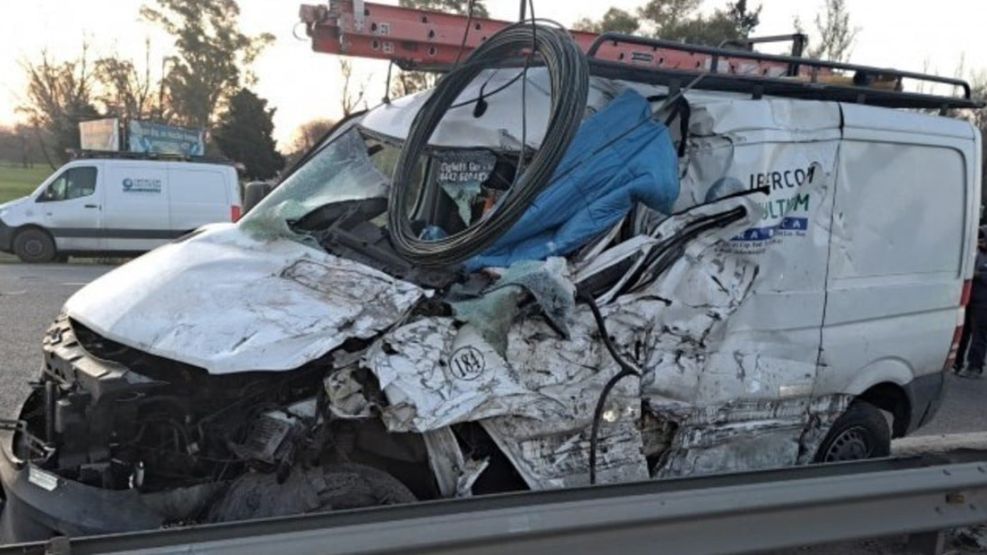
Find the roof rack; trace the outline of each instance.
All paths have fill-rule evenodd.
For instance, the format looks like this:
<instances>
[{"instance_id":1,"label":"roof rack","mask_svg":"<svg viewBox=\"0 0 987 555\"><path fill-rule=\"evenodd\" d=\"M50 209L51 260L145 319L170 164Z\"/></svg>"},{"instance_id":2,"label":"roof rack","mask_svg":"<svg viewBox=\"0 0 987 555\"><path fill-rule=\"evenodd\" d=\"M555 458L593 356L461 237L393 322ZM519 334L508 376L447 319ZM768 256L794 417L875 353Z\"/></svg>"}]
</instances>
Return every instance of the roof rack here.
<instances>
[{"instance_id":1,"label":"roof rack","mask_svg":"<svg viewBox=\"0 0 987 555\"><path fill-rule=\"evenodd\" d=\"M983 107L983 102L972 98L969 84L962 80L874 67L804 58L802 54L807 39L800 33L725 42L717 48L616 33L595 34L581 31L570 31L571 35L589 57L591 73L602 77L664 85L677 89L701 77L692 88L743 93L758 99L765 95L866 104L885 107L940 110ZM360 0L330 0L324 5L301 5L299 14L315 51L336 54L388 60L402 68L441 72L449 69L489 37L512 22L502 21L386 5ZM959 94L943 95L904 91L904 81L950 86L960 90ZM753 52L754 44L792 41L791 55L773 55Z\"/></svg>"},{"instance_id":2,"label":"roof rack","mask_svg":"<svg viewBox=\"0 0 987 555\"><path fill-rule=\"evenodd\" d=\"M222 157L200 156L193 156L169 153L150 153L123 151L112 151L68 149L66 151L72 160L83 159L111 159L144 160L200 163L236 165L233 161Z\"/></svg>"},{"instance_id":3,"label":"roof rack","mask_svg":"<svg viewBox=\"0 0 987 555\"><path fill-rule=\"evenodd\" d=\"M964 80L892 69L820 60L796 56L766 54L753 51L695 45L618 33L604 33L597 38L587 51L593 74L610 78L666 85L674 90L702 76L693 88L698 89L750 93L754 99L765 95L866 104L894 108L936 109L942 112L951 109L984 107L983 101L972 98L970 84ZM659 62L647 52L672 51L708 56L710 63L685 70L661 67ZM737 73L728 69L739 60L788 65L784 76ZM645 48L636 55L636 63L613 62L598 56L602 48L632 45ZM961 91L956 97L904 91L904 80L951 86ZM767 37L763 40L753 39L748 43L779 39L783 37ZM798 34L784 37L793 40L797 44Z\"/></svg>"}]
</instances>

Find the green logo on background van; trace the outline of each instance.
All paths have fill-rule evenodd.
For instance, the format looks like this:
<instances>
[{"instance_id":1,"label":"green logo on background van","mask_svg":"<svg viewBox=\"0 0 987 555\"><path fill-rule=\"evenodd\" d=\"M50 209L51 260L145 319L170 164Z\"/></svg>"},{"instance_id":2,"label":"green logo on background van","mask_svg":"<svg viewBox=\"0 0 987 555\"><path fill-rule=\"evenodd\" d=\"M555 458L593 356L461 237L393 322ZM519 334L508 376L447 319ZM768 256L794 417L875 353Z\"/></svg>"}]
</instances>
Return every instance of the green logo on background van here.
<instances>
[{"instance_id":1,"label":"green logo on background van","mask_svg":"<svg viewBox=\"0 0 987 555\"><path fill-rule=\"evenodd\" d=\"M122 182L122 187L124 192L137 192L160 193L162 185L160 179L125 178Z\"/></svg>"}]
</instances>

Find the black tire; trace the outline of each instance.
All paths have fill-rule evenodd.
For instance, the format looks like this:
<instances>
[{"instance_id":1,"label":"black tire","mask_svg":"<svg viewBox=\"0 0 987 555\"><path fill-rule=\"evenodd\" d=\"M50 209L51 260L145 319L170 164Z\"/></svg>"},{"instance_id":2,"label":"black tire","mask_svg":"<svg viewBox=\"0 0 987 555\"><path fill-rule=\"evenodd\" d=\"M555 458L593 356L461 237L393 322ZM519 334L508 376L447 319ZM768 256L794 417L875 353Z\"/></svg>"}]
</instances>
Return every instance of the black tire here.
<instances>
[{"instance_id":1,"label":"black tire","mask_svg":"<svg viewBox=\"0 0 987 555\"><path fill-rule=\"evenodd\" d=\"M846 461L885 457L890 454L891 432L886 419L880 410L867 402L856 401L836 421L818 449L815 459L816 463Z\"/></svg>"},{"instance_id":2,"label":"black tire","mask_svg":"<svg viewBox=\"0 0 987 555\"><path fill-rule=\"evenodd\" d=\"M31 263L43 263L50 262L55 259L57 253L54 241L48 233L40 229L34 228L29 228L18 232L13 239L13 250L15 255L24 262Z\"/></svg>"},{"instance_id":3,"label":"black tire","mask_svg":"<svg viewBox=\"0 0 987 555\"><path fill-rule=\"evenodd\" d=\"M295 467L281 484L276 474L270 473L247 472L235 480L226 491L209 510L207 520L211 522L224 522L298 514L408 503L416 501L415 496L406 486L388 473L365 465L348 463L308 469Z\"/></svg>"}]
</instances>

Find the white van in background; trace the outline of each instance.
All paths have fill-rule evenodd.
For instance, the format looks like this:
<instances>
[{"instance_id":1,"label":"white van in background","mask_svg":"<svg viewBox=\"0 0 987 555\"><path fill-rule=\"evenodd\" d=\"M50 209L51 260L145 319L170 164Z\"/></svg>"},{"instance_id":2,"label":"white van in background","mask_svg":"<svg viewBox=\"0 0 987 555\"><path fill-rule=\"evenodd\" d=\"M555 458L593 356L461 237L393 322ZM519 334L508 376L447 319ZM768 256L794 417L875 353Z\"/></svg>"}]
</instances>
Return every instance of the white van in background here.
<instances>
[{"instance_id":1,"label":"white van in background","mask_svg":"<svg viewBox=\"0 0 987 555\"><path fill-rule=\"evenodd\" d=\"M69 162L42 183L31 195L0 205L0 251L12 252L25 262L46 262L76 254L112 253L117 254L147 251L208 223L237 221L242 211L236 171L233 166L217 163L107 158L103 159L80 159Z\"/></svg>"}]
</instances>

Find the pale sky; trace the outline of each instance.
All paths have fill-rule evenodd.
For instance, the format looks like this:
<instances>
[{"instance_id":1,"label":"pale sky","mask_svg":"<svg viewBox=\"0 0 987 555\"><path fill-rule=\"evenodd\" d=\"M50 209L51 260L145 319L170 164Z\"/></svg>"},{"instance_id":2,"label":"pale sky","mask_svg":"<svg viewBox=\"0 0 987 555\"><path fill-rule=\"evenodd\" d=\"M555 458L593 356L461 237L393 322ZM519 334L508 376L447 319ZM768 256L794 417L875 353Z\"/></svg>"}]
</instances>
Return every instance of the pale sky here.
<instances>
[{"instance_id":1,"label":"pale sky","mask_svg":"<svg viewBox=\"0 0 987 555\"><path fill-rule=\"evenodd\" d=\"M24 82L19 60L36 58L41 50L46 48L54 59L75 57L85 37L90 43L94 58L115 53L143 64L144 40L151 39L153 73L160 73L160 58L171 51L171 39L138 17L140 5L147 0L0 0L0 125L17 122L16 107L22 103ZM987 70L987 0L847 0L852 20L860 29L851 62L909 70L934 72L952 76L963 59L966 75ZM242 28L248 33L271 32L278 39L253 65L259 81L254 89L276 107L275 135L283 147L288 145L297 126L316 117L337 118L340 114L338 62L334 56L312 52L309 41L293 37L300 0L240 0ZM793 31L792 20L797 14L812 33L812 21L824 0L759 0L764 7L756 35L786 34ZM614 0L610 4L588 0L535 0L536 14L569 25L581 16L598 17L611 5L631 10L646 0ZM370 80L370 104L376 104L384 91L386 62L356 60L357 73ZM518 0L485 0L491 16L509 20L517 18ZM706 0L707 10L726 4L726 0Z\"/></svg>"}]
</instances>

